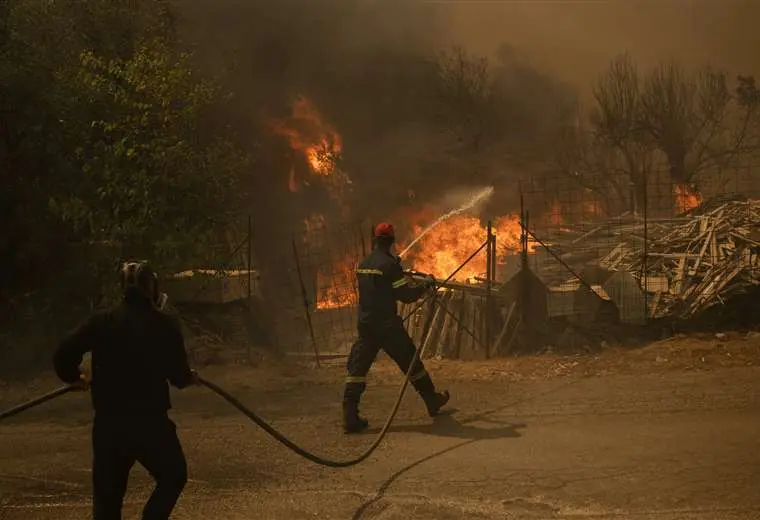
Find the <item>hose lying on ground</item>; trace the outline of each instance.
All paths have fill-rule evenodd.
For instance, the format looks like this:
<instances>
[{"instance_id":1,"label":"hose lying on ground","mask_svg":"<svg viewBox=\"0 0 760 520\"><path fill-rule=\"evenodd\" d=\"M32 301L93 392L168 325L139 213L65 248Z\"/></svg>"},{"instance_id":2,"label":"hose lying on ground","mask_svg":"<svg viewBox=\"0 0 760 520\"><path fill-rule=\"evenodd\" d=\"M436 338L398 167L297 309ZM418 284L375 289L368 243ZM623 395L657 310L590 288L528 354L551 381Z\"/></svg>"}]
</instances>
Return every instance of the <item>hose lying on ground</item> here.
<instances>
[{"instance_id":1,"label":"hose lying on ground","mask_svg":"<svg viewBox=\"0 0 760 520\"><path fill-rule=\"evenodd\" d=\"M383 427L371 445L361 454L355 458L343 461L337 461L324 458L314 454L300 447L275 429L255 413L230 394L215 384L199 376L199 383L214 392L234 407L276 440L300 456L314 463L328 467L339 468L354 466L365 460L377 449L388 432L395 418L410 380L410 376L418 360L422 357L425 340L431 326L433 314L429 312L422 330L422 340L416 350L411 363L406 373L396 401ZM67 385L42 396L0 413L0 420L7 418L57 397L75 389L75 385ZM438 289L450 280L478 253L484 248L485 243L451 274L447 279L433 287L432 293L421 301L402 321L409 319L415 312L429 301L437 299Z\"/></svg>"},{"instance_id":2,"label":"hose lying on ground","mask_svg":"<svg viewBox=\"0 0 760 520\"><path fill-rule=\"evenodd\" d=\"M352 459L343 461L335 461L318 456L300 447L270 425L263 419L244 405L237 399L217 385L199 376L198 380L201 385L211 390L238 410L272 437L295 453L317 464L335 468L340 468L354 466L367 459L378 447L387 433L397 413L408 385L410 375L418 358L421 354L420 347L416 351L412 363L407 371L397 399L382 429L378 434L374 442L360 455ZM10 417L35 406L42 404L75 389L75 385L67 385L42 396L0 413L0 420ZM423 330L423 338L430 326L432 319L428 319ZM436 292L431 296L435 298Z\"/></svg>"}]
</instances>

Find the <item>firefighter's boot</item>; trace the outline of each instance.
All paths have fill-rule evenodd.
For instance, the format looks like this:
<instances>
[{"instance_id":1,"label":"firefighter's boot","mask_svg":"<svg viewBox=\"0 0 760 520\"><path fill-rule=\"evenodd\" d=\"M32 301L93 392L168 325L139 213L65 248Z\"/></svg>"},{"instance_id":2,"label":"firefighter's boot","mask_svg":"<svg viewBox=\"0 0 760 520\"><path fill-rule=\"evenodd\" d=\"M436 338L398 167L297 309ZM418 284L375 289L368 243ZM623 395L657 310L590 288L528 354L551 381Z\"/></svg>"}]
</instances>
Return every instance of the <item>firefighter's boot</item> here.
<instances>
[{"instance_id":1,"label":"firefighter's boot","mask_svg":"<svg viewBox=\"0 0 760 520\"><path fill-rule=\"evenodd\" d=\"M343 423L344 433L348 434L359 433L366 429L368 426L368 421L359 415L358 407L358 403L351 401L343 401Z\"/></svg>"},{"instance_id":2,"label":"firefighter's boot","mask_svg":"<svg viewBox=\"0 0 760 520\"><path fill-rule=\"evenodd\" d=\"M448 391L440 392L436 392L435 387L429 375L425 372L421 372L418 376L413 379L412 383L418 393L425 403L429 416L433 417L439 414L441 408L447 404L450 398Z\"/></svg>"},{"instance_id":3,"label":"firefighter's boot","mask_svg":"<svg viewBox=\"0 0 760 520\"><path fill-rule=\"evenodd\" d=\"M450 399L450 395L448 391L444 391L442 392L435 392L431 395L424 399L427 410L430 417L434 417L438 415L441 409L448 403Z\"/></svg>"}]
</instances>

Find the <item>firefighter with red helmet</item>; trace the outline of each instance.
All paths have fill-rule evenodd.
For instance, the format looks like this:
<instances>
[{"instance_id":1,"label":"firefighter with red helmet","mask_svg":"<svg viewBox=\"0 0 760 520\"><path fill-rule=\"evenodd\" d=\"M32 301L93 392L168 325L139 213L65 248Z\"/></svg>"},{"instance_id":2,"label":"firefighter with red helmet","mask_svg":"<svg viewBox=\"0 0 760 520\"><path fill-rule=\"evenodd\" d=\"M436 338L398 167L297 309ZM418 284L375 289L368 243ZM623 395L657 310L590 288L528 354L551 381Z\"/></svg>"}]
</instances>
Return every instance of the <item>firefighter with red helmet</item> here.
<instances>
[{"instance_id":1,"label":"firefighter with red helmet","mask_svg":"<svg viewBox=\"0 0 760 520\"><path fill-rule=\"evenodd\" d=\"M358 337L351 350L347 364L348 375L345 384L343 402L343 423L345 433L356 433L368 428L368 421L361 417L358 409L361 397L366 387L366 377L380 349L384 350L405 374L414 359L415 363L410 375L410 382L423 400L431 417L436 415L449 400L449 392L437 392L434 385L421 360L415 358L416 347L406 331L397 310L397 302L411 303L420 299L434 286L434 280L417 285L404 274L399 259L390 252L396 239L392 224L383 223L376 226L373 232L374 250L358 265L357 274L359 298L358 319Z\"/></svg>"},{"instance_id":2,"label":"firefighter with red helmet","mask_svg":"<svg viewBox=\"0 0 760 520\"><path fill-rule=\"evenodd\" d=\"M122 518L122 506L131 469L136 461L143 465L156 481L156 486L143 511L143 520L167 520L184 488L187 478L186 460L174 425L167 413L171 407L168 383L181 389L197 382L197 376L189 366L179 322L161 311L167 296L159 291L157 275L147 262L126 262L120 272L124 294L123 302L113 309L97 313L62 340L54 355L54 369L61 380L87 388L90 384L79 369L86 352L92 353L91 397L94 413L92 435L93 520L114 520Z\"/></svg>"}]
</instances>

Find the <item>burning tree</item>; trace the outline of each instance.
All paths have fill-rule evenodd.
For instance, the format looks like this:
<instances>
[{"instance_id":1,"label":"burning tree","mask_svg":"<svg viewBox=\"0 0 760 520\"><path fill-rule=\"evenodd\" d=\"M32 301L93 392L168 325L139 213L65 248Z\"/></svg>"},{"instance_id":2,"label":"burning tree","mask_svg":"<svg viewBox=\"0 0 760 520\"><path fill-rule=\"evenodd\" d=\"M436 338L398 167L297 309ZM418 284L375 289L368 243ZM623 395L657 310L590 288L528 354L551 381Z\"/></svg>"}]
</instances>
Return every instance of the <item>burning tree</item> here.
<instances>
[{"instance_id":1,"label":"burning tree","mask_svg":"<svg viewBox=\"0 0 760 520\"><path fill-rule=\"evenodd\" d=\"M627 54L615 59L594 88L595 105L586 124L578 123L565 131L556 158L559 168L582 186L618 199L622 206L635 211L642 209L647 193L647 185L661 170L674 188L674 205L681 211L700 202L698 185L709 175L718 175L727 170L738 168L760 149L757 126L760 119L760 97L753 78L738 76L738 87L732 92L726 73L706 67L691 73L674 62L662 64L643 76ZM630 186L633 195L627 205L625 193Z\"/></svg>"}]
</instances>

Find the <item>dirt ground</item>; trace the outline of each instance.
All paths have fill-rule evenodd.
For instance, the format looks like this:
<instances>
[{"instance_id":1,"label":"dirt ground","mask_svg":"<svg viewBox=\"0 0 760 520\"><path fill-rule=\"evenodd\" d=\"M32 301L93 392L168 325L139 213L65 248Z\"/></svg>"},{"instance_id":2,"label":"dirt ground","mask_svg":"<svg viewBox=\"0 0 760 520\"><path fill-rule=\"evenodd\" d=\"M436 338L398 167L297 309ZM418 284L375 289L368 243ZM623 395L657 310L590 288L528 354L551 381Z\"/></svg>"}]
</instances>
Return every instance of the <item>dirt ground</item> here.
<instances>
[{"instance_id":1,"label":"dirt ground","mask_svg":"<svg viewBox=\"0 0 760 520\"><path fill-rule=\"evenodd\" d=\"M594 356L547 356L480 362L429 361L428 366L438 385L452 390L452 412L433 421L424 415L422 405L413 393L408 394L386 441L364 464L348 469L329 469L312 464L289 452L206 389L194 388L173 394L176 420L190 464L190 481L173 517L181 520L214 519L513 519L760 519L760 334L729 334L718 336L680 337L635 350L608 350ZM64 520L89 517L89 404L86 394L70 394L0 423L0 520ZM367 435L346 437L339 431L342 366L328 366L318 370L283 364L264 367L208 367L203 375L236 395L304 447L340 460L359 453L371 443L395 399L401 375L383 359L374 367L362 409L374 425ZM0 383L0 410L58 386L54 379L48 376L23 384ZM133 473L124 518L137 518L152 483L139 466Z\"/></svg>"}]
</instances>

